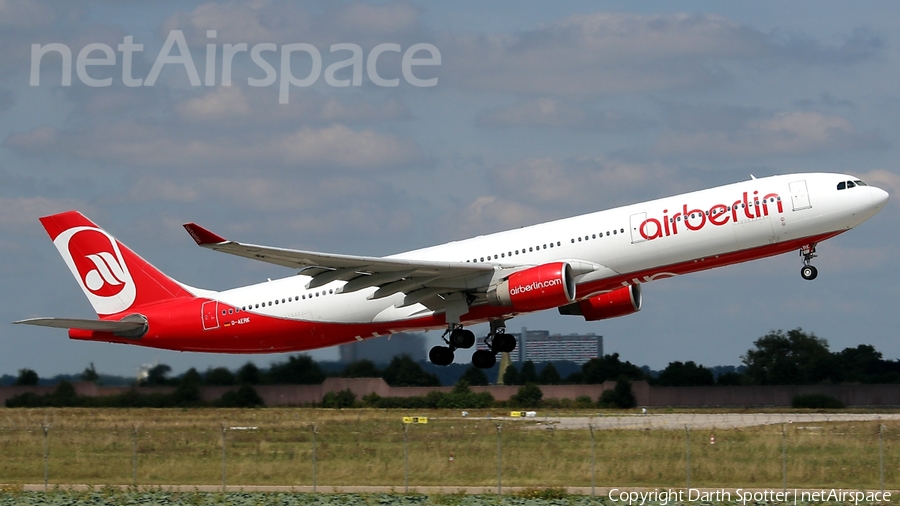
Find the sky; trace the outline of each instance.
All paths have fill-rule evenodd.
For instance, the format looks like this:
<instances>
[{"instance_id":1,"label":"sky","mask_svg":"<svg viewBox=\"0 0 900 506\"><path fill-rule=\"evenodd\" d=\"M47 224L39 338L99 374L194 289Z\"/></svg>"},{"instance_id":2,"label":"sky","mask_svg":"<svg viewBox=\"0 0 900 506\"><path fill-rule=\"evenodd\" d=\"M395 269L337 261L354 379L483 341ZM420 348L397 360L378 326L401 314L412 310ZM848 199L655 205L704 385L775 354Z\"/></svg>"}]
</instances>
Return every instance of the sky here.
<instances>
[{"instance_id":1,"label":"sky","mask_svg":"<svg viewBox=\"0 0 900 506\"><path fill-rule=\"evenodd\" d=\"M42 376L80 372L92 362L101 373L131 375L144 363L166 363L178 374L190 367L237 367L250 360L263 367L286 356L178 353L131 346L70 341L64 331L8 324L14 320L42 316L92 318L96 316L40 225L38 217L77 208L167 274L191 286L220 290L295 274L288 269L197 248L180 224L193 221L234 240L315 251L382 256L473 236L767 175L802 172L848 172L895 195L900 188L900 3L884 2L455 2L252 1L248 2L65 2L0 0L0 375L31 367ZM819 246L818 280L802 281L797 253L645 284L643 310L623 318L592 323L550 311L515 318L507 327L604 335L606 352L657 370L678 359L708 365L737 365L756 339L775 329L801 328L827 340L834 351L871 343L889 359L900 359L898 269L900 216L896 196L884 210L861 226ZM312 352L317 360L337 359L335 349ZM71 51L71 68L65 68L60 54L50 47Z\"/></svg>"}]
</instances>

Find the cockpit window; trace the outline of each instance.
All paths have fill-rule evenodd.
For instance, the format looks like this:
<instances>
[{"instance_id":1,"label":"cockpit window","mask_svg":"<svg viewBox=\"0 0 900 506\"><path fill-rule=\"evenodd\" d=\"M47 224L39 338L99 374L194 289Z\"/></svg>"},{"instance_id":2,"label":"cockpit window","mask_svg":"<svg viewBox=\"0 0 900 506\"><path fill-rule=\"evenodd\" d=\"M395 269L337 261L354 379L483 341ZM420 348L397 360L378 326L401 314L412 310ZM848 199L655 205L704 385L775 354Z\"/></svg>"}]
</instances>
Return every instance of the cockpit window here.
<instances>
[{"instance_id":1,"label":"cockpit window","mask_svg":"<svg viewBox=\"0 0 900 506\"><path fill-rule=\"evenodd\" d=\"M857 181L854 181L857 186L868 186L867 184L860 180L855 180Z\"/></svg>"},{"instance_id":2,"label":"cockpit window","mask_svg":"<svg viewBox=\"0 0 900 506\"><path fill-rule=\"evenodd\" d=\"M842 190L846 189L846 182L839 182L837 186L837 190Z\"/></svg>"},{"instance_id":3,"label":"cockpit window","mask_svg":"<svg viewBox=\"0 0 900 506\"><path fill-rule=\"evenodd\" d=\"M847 188L854 188L855 186L854 182L850 181L848 181L847 184Z\"/></svg>"}]
</instances>

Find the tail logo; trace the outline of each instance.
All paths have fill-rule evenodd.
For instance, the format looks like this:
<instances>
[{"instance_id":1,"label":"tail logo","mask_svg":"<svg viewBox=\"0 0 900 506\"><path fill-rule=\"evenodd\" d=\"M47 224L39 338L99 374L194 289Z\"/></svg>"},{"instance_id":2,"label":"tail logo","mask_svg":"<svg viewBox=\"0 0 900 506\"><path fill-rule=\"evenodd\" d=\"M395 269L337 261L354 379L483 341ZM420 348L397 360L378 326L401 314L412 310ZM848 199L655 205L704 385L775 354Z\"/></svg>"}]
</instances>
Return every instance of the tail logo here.
<instances>
[{"instance_id":1,"label":"tail logo","mask_svg":"<svg viewBox=\"0 0 900 506\"><path fill-rule=\"evenodd\" d=\"M136 296L136 287L122 254L115 239L103 230L92 227L75 227L62 232L53 242L92 305L99 315L107 315L119 313L126 310L134 303Z\"/></svg>"}]
</instances>

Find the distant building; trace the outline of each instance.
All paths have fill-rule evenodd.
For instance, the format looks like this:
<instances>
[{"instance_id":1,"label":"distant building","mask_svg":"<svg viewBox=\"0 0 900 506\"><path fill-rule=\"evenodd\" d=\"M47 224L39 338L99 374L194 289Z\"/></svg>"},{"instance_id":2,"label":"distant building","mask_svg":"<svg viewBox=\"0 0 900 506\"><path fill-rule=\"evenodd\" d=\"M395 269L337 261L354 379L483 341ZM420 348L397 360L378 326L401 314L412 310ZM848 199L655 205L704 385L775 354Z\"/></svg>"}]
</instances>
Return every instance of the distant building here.
<instances>
[{"instance_id":1,"label":"distant building","mask_svg":"<svg viewBox=\"0 0 900 506\"><path fill-rule=\"evenodd\" d=\"M579 364L587 363L591 358L603 357L603 336L599 336L592 333L588 334L551 335L549 331L543 330L530 330L523 328L521 334L513 334L517 339L517 347L511 354L511 360L518 362L524 362L529 360L533 362L562 361L569 361ZM485 349L483 343L479 342L478 349Z\"/></svg>"},{"instance_id":2,"label":"distant building","mask_svg":"<svg viewBox=\"0 0 900 506\"><path fill-rule=\"evenodd\" d=\"M346 344L339 346L340 362L349 363L364 359L370 360L376 364L388 364L395 356L405 354L410 356L412 360L418 362L426 359L426 344L424 335L415 333L398 333L393 335L363 340Z\"/></svg>"}]
</instances>

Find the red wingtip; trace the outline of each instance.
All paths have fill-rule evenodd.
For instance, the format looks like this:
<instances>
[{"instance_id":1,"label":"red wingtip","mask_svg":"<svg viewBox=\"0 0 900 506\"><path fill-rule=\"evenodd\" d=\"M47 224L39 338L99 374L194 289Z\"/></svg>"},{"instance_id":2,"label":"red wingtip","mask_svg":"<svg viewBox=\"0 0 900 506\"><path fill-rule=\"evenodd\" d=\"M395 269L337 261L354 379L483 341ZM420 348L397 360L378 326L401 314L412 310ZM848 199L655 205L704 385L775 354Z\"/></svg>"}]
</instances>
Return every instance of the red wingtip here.
<instances>
[{"instance_id":1,"label":"red wingtip","mask_svg":"<svg viewBox=\"0 0 900 506\"><path fill-rule=\"evenodd\" d=\"M212 244L218 244L226 242L228 241L226 239L194 223L188 223L183 225L184 227L198 245L202 246Z\"/></svg>"}]
</instances>

